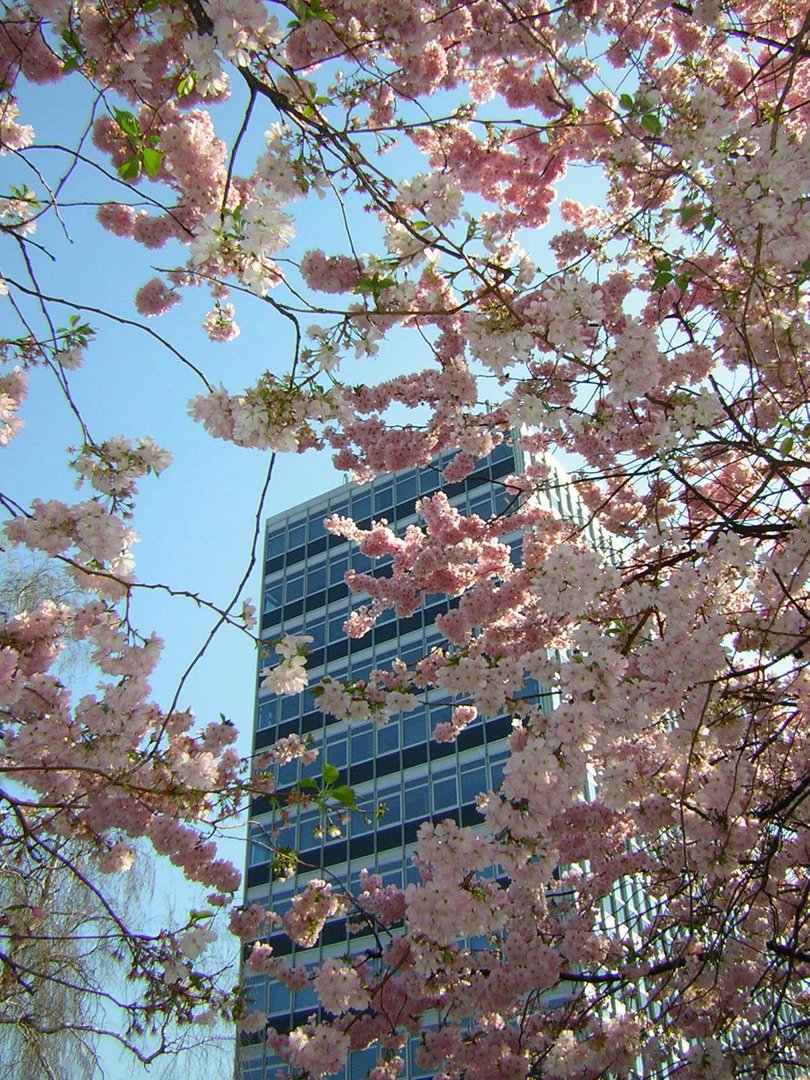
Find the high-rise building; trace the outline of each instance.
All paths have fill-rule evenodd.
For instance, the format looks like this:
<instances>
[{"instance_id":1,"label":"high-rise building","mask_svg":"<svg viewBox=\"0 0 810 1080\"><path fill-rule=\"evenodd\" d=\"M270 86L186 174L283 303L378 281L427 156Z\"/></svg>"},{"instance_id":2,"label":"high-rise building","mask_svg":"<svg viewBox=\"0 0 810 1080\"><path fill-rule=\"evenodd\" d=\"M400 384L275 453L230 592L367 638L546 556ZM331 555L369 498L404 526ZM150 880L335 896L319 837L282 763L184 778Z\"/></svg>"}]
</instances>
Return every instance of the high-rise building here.
<instances>
[{"instance_id":1,"label":"high-rise building","mask_svg":"<svg viewBox=\"0 0 810 1080\"><path fill-rule=\"evenodd\" d=\"M258 799L251 810L246 902L262 902L282 914L310 878L338 879L355 892L363 868L381 875L384 883L402 886L412 877L410 858L421 823L450 817L465 827L482 823L474 803L477 795L500 784L511 717L481 718L462 731L454 744L431 741L435 724L449 719L453 701L442 691L427 692L416 709L376 728L371 722L347 724L320 712L312 688L293 698L258 690L253 746L256 753L288 734L311 735L321 755L310 767L294 762L279 769L278 786L282 789L307 776L320 778L323 760L340 770L340 781L354 788L360 812L351 812L340 836L328 836L317 809L303 810L275 835L268 804ZM388 668L396 656L411 664L444 641L434 622L449 607L446 597L428 597L415 615L399 619L389 610L364 638L349 640L342 628L351 610L363 603L363 597L351 594L343 579L349 569L381 576L390 573L390 558L368 559L346 540L326 532L322 521L331 514L350 516L362 526L382 517L399 533L416 520L417 499L442 489L456 509L483 517L509 512L516 493L504 484L505 477L521 473L524 463L520 447L503 442L462 483L444 484L440 472L452 455L440 456L431 467L380 477L366 485L349 483L280 513L267 521L262 634L269 641L288 633L312 636L307 665L311 688L323 677L365 679L374 668ZM286 1032L316 1012L318 1003L312 988L296 993L262 976L246 978L254 1007L266 1011L277 1031ZM269 938L277 955L295 954L295 963L309 965L346 952L346 920L328 922L315 949L300 950L282 933ZM281 1064L262 1040L245 1039L240 1051L241 1080L271 1080ZM300 852L299 873L286 880L271 880L272 849L282 845ZM563 480L546 497L560 515L570 519L582 516ZM376 1062L376 1048L352 1054L344 1072L345 1080L360 1080ZM433 1075L417 1067L414 1040L405 1049L407 1080ZM513 535L512 561L520 561L520 536ZM526 687L526 693L540 694L537 685Z\"/></svg>"}]
</instances>

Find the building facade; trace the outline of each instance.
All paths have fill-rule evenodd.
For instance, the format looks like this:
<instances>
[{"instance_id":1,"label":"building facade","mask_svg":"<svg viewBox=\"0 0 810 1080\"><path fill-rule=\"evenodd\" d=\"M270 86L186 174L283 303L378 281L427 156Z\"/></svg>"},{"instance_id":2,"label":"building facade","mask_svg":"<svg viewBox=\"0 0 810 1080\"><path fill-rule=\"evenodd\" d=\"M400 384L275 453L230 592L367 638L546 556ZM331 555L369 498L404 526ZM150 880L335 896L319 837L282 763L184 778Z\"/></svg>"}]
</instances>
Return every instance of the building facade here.
<instances>
[{"instance_id":1,"label":"building facade","mask_svg":"<svg viewBox=\"0 0 810 1080\"><path fill-rule=\"evenodd\" d=\"M294 762L279 769L278 786L282 789L307 776L320 778L323 760L341 770L338 783L352 786L361 812L351 812L340 836L329 836L317 809L305 810L274 836L269 805L258 799L252 808L245 902L261 902L282 914L310 878L338 879L355 892L363 868L381 875L384 883L402 886L413 878L410 858L421 823L451 817L461 825L480 825L475 796L500 784L512 717L481 718L461 732L455 743L436 743L430 737L435 724L449 719L453 703L445 692L431 690L414 710L378 727L369 722L345 724L319 712L312 689L291 698L258 690L254 734L254 753L290 734L310 735L320 750L319 760L307 767ZM343 579L348 569L380 576L390 572L390 558L369 559L343 538L326 533L322 521L330 514L352 517L361 527L384 517L398 534L417 519L414 505L420 497L442 490L459 511L487 517L508 512L516 495L503 481L524 468L520 447L504 442L462 483L445 485L440 474L450 455L438 458L432 467L378 478L368 485L348 484L274 516L267 522L262 633L269 642L286 633L311 635L307 665L311 688L323 677L366 679L373 668L388 668L396 656L411 664L444 641L434 624L437 615L449 610L446 597L427 598L419 612L399 620L389 610L363 639L348 640L342 628L351 610L369 598L350 593ZM246 978L253 1007L267 1012L272 1026L282 1033L306 1021L319 1007L312 987L298 994L260 975ZM344 919L327 924L316 948L302 951L281 933L269 939L277 955L293 955L296 965L313 964L345 952L348 933ZM271 1080L281 1064L260 1038L244 1040L239 1053L241 1080ZM271 867L274 846L291 847L300 853L299 872L289 879L273 881ZM360 1080L376 1062L376 1048L351 1054L342 1080ZM569 489L562 481L549 492L549 503L565 518L577 517ZM405 1049L407 1080L432 1076L417 1066L415 1038ZM516 533L511 542L513 562L520 559L520 537ZM538 694L541 688L527 685L525 693Z\"/></svg>"}]
</instances>

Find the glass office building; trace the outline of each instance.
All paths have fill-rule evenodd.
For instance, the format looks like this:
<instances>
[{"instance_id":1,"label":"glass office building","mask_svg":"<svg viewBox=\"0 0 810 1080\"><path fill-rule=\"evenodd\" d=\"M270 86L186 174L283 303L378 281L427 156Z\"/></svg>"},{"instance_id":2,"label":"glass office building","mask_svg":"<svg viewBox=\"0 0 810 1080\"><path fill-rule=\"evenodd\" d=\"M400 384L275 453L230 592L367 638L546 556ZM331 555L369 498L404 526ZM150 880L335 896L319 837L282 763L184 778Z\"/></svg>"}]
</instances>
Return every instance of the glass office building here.
<instances>
[{"instance_id":1,"label":"glass office building","mask_svg":"<svg viewBox=\"0 0 810 1080\"><path fill-rule=\"evenodd\" d=\"M278 786L282 789L305 776L320 777L323 759L340 770L339 783L352 785L361 811L351 813L340 837L329 836L316 809L300 811L287 827L272 835L273 819L267 804L257 799L251 809L246 901L266 904L282 915L309 878L334 876L355 891L361 870L379 872L385 884L401 886L411 879L410 855L421 823L451 817L464 826L481 824L474 800L480 792L499 786L512 717L481 718L460 733L456 743L436 743L429 737L436 724L449 718L454 700L438 689L424 695L418 708L376 728L371 722L346 724L320 712L311 689L289 698L258 690L254 734L255 753L291 732L311 736L322 754L316 763L302 767L296 761L279 769ZM382 517L399 533L416 520L415 501L441 489L459 511L484 517L507 512L516 497L503 480L523 470L521 449L504 442L463 483L444 484L440 472L452 455L441 456L431 467L378 478L368 485L347 484L277 515L267 521L262 634L270 641L285 633L311 635L307 668L312 687L323 677L366 679L373 668L388 668L396 656L411 664L444 641L434 624L437 615L448 610L448 599L430 596L414 615L399 620L389 610L362 639L348 640L342 628L350 612L369 598L349 592L343 578L349 568L381 576L390 573L390 558L368 559L345 539L327 533L322 522L330 514L350 516L362 526ZM254 1007L268 1012L271 1025L282 1033L307 1020L319 1006L312 987L297 994L261 975L246 978ZM268 938L276 955L294 955L296 965L313 964L346 951L346 920L328 922L317 947L302 951L281 933ZM269 1080L281 1065L259 1036L244 1038L239 1053L241 1080ZM271 881L272 849L277 846L295 848L302 858L298 874L287 880ZM360 1080L376 1062L376 1047L350 1055L343 1080ZM564 480L547 495L557 512L569 519L579 517ZM405 1050L407 1080L430 1076L416 1062L416 1039ZM516 533L511 543L513 562L520 559L520 538ZM526 686L526 693L539 694L539 686Z\"/></svg>"}]
</instances>

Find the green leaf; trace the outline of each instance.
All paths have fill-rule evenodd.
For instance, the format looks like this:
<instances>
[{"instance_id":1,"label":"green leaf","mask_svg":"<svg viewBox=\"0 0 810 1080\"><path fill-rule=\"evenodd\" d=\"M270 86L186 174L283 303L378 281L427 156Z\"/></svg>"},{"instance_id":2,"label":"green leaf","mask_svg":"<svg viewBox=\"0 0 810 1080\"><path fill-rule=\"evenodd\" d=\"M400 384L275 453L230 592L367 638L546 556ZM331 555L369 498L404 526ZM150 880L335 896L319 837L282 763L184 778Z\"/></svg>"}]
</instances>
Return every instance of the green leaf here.
<instances>
[{"instance_id":1,"label":"green leaf","mask_svg":"<svg viewBox=\"0 0 810 1080\"><path fill-rule=\"evenodd\" d=\"M695 217L701 214L702 210L701 206L691 205L685 205L679 208L680 220L680 224L684 226Z\"/></svg>"},{"instance_id":2,"label":"green leaf","mask_svg":"<svg viewBox=\"0 0 810 1080\"><path fill-rule=\"evenodd\" d=\"M322 776L324 781L327 785L331 785L335 783L339 776L339 770L334 766L325 761L324 760L322 768Z\"/></svg>"},{"instance_id":3,"label":"green leaf","mask_svg":"<svg viewBox=\"0 0 810 1080\"><path fill-rule=\"evenodd\" d=\"M381 277L375 276L361 278L354 290L354 292L362 294L370 294L376 297L384 289L396 285L396 279L389 277Z\"/></svg>"},{"instance_id":4,"label":"green leaf","mask_svg":"<svg viewBox=\"0 0 810 1080\"><path fill-rule=\"evenodd\" d=\"M141 163L137 155L133 155L124 161L119 168L119 174L123 179L130 180L136 179L140 176L141 170Z\"/></svg>"},{"instance_id":5,"label":"green leaf","mask_svg":"<svg viewBox=\"0 0 810 1080\"><path fill-rule=\"evenodd\" d=\"M337 802L351 810L358 810L355 793L353 789L346 785L340 785L332 790L330 794Z\"/></svg>"},{"instance_id":6,"label":"green leaf","mask_svg":"<svg viewBox=\"0 0 810 1080\"><path fill-rule=\"evenodd\" d=\"M132 138L138 138L140 135L140 127L137 117L127 111L114 108L113 114L120 129L128 136Z\"/></svg>"},{"instance_id":7,"label":"green leaf","mask_svg":"<svg viewBox=\"0 0 810 1080\"><path fill-rule=\"evenodd\" d=\"M641 124L647 131L656 136L660 134L663 128L663 126L657 115L653 113L645 113L641 118Z\"/></svg>"},{"instance_id":8,"label":"green leaf","mask_svg":"<svg viewBox=\"0 0 810 1080\"><path fill-rule=\"evenodd\" d=\"M673 280L674 276L669 270L661 270L655 276L651 285L652 291L659 292L663 291L666 286Z\"/></svg>"},{"instance_id":9,"label":"green leaf","mask_svg":"<svg viewBox=\"0 0 810 1080\"><path fill-rule=\"evenodd\" d=\"M792 451L794 444L794 440L793 436L787 436L782 441L780 448L780 453L784 456L788 456Z\"/></svg>"},{"instance_id":10,"label":"green leaf","mask_svg":"<svg viewBox=\"0 0 810 1080\"><path fill-rule=\"evenodd\" d=\"M298 785L300 789L313 790L317 790L318 786L316 782L311 778L302 778Z\"/></svg>"},{"instance_id":11,"label":"green leaf","mask_svg":"<svg viewBox=\"0 0 810 1080\"><path fill-rule=\"evenodd\" d=\"M619 96L619 104L626 110L632 112L635 107L635 102L631 95L624 93Z\"/></svg>"},{"instance_id":12,"label":"green leaf","mask_svg":"<svg viewBox=\"0 0 810 1080\"><path fill-rule=\"evenodd\" d=\"M196 84L196 73L192 71L186 73L179 81L176 90L177 97L183 97L188 95L193 92Z\"/></svg>"},{"instance_id":13,"label":"green leaf","mask_svg":"<svg viewBox=\"0 0 810 1080\"><path fill-rule=\"evenodd\" d=\"M155 179L159 173L164 155L164 153L153 148L147 147L143 149L141 157L144 170L151 179Z\"/></svg>"}]
</instances>

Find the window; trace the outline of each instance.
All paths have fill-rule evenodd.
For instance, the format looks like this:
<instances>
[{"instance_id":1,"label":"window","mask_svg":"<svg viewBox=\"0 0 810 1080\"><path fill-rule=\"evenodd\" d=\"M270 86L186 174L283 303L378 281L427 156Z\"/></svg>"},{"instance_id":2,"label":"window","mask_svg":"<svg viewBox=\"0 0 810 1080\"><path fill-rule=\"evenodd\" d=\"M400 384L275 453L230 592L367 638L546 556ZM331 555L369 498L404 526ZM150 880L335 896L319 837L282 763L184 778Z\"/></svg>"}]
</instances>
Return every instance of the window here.
<instances>
[{"instance_id":1,"label":"window","mask_svg":"<svg viewBox=\"0 0 810 1080\"><path fill-rule=\"evenodd\" d=\"M383 886L392 885L401 889L403 882L402 863L389 863L380 867L378 872L382 878Z\"/></svg>"},{"instance_id":2,"label":"window","mask_svg":"<svg viewBox=\"0 0 810 1080\"><path fill-rule=\"evenodd\" d=\"M457 784L455 769L451 772L446 771L436 776L433 781L433 803L435 812L455 807L458 803Z\"/></svg>"},{"instance_id":3,"label":"window","mask_svg":"<svg viewBox=\"0 0 810 1080\"><path fill-rule=\"evenodd\" d=\"M437 471L433 469L428 469L420 473L418 478L420 493L425 494L435 491L439 486L439 475Z\"/></svg>"},{"instance_id":4,"label":"window","mask_svg":"<svg viewBox=\"0 0 810 1080\"><path fill-rule=\"evenodd\" d=\"M396 646L393 647L389 646L376 651L376 665L381 668L389 665L398 654L398 650Z\"/></svg>"},{"instance_id":5,"label":"window","mask_svg":"<svg viewBox=\"0 0 810 1080\"><path fill-rule=\"evenodd\" d=\"M402 720L402 741L404 747L425 743L427 739L427 726L424 706L404 716Z\"/></svg>"},{"instance_id":6,"label":"window","mask_svg":"<svg viewBox=\"0 0 810 1080\"><path fill-rule=\"evenodd\" d=\"M427 816L429 812L429 800L428 785L426 780L415 782L406 782L404 795L405 807L405 817L407 821L416 820Z\"/></svg>"},{"instance_id":7,"label":"window","mask_svg":"<svg viewBox=\"0 0 810 1080\"><path fill-rule=\"evenodd\" d=\"M263 826L259 825L251 825L250 830L249 867L261 865L270 862L270 857L269 845L265 837L265 830Z\"/></svg>"},{"instance_id":8,"label":"window","mask_svg":"<svg viewBox=\"0 0 810 1080\"><path fill-rule=\"evenodd\" d=\"M373 665L372 659L369 658L358 661L352 661L352 680L366 680L369 678Z\"/></svg>"},{"instance_id":9,"label":"window","mask_svg":"<svg viewBox=\"0 0 810 1080\"><path fill-rule=\"evenodd\" d=\"M348 555L342 555L329 561L328 565L329 579L330 585L342 583L345 575L349 568Z\"/></svg>"},{"instance_id":10,"label":"window","mask_svg":"<svg viewBox=\"0 0 810 1080\"><path fill-rule=\"evenodd\" d=\"M485 519L489 517L491 513L491 492L487 489L486 491L477 494L470 499L470 509L471 513L476 514Z\"/></svg>"},{"instance_id":11,"label":"window","mask_svg":"<svg viewBox=\"0 0 810 1080\"><path fill-rule=\"evenodd\" d=\"M396 484L397 504L415 497L418 492L418 476L416 472L412 472L402 477L398 477Z\"/></svg>"},{"instance_id":12,"label":"window","mask_svg":"<svg viewBox=\"0 0 810 1080\"><path fill-rule=\"evenodd\" d=\"M320 616L313 619L308 618L306 628L306 634L312 637L313 641L309 644L308 648L312 651L321 649L325 646L326 640L326 624L324 616Z\"/></svg>"},{"instance_id":13,"label":"window","mask_svg":"<svg viewBox=\"0 0 810 1080\"><path fill-rule=\"evenodd\" d=\"M301 776L311 778L320 777L322 770L322 765L321 760L317 759L306 764L302 764L301 769Z\"/></svg>"},{"instance_id":14,"label":"window","mask_svg":"<svg viewBox=\"0 0 810 1080\"><path fill-rule=\"evenodd\" d=\"M377 1059L377 1052L375 1046L371 1046L362 1050L351 1053L349 1059L349 1080L365 1080L368 1074L375 1066Z\"/></svg>"},{"instance_id":15,"label":"window","mask_svg":"<svg viewBox=\"0 0 810 1080\"><path fill-rule=\"evenodd\" d=\"M258 708L258 713L257 726L258 730L264 730L270 727L275 726L278 722L278 714L279 698L274 696L260 702Z\"/></svg>"},{"instance_id":16,"label":"window","mask_svg":"<svg viewBox=\"0 0 810 1080\"><path fill-rule=\"evenodd\" d=\"M502 780L505 761L508 755L508 751L501 751L490 760L491 784L493 789L497 789L500 785Z\"/></svg>"},{"instance_id":17,"label":"window","mask_svg":"<svg viewBox=\"0 0 810 1080\"><path fill-rule=\"evenodd\" d=\"M513 449L510 443L504 442L494 449L491 454L491 461L493 464L499 462L513 459Z\"/></svg>"},{"instance_id":18,"label":"window","mask_svg":"<svg viewBox=\"0 0 810 1080\"><path fill-rule=\"evenodd\" d=\"M328 625L328 641L331 643L342 640L346 636L343 630L343 626L348 614L344 611L336 616L330 617Z\"/></svg>"},{"instance_id":19,"label":"window","mask_svg":"<svg viewBox=\"0 0 810 1080\"><path fill-rule=\"evenodd\" d=\"M314 566L309 566L307 574L307 593L312 594L322 591L326 588L327 580L327 566L325 562Z\"/></svg>"},{"instance_id":20,"label":"window","mask_svg":"<svg viewBox=\"0 0 810 1080\"><path fill-rule=\"evenodd\" d=\"M299 715L300 699L296 696L286 696L281 699L281 719L282 721L291 719Z\"/></svg>"},{"instance_id":21,"label":"window","mask_svg":"<svg viewBox=\"0 0 810 1080\"><path fill-rule=\"evenodd\" d=\"M264 606L263 610L266 615L277 610L281 607L282 599L283 582L280 581L269 585L265 588L264 599Z\"/></svg>"},{"instance_id":22,"label":"window","mask_svg":"<svg viewBox=\"0 0 810 1080\"><path fill-rule=\"evenodd\" d=\"M301 522L289 524L288 539L288 549L291 550L303 546L305 542L306 530L306 522Z\"/></svg>"},{"instance_id":23,"label":"window","mask_svg":"<svg viewBox=\"0 0 810 1080\"><path fill-rule=\"evenodd\" d=\"M374 493L374 513L378 514L393 507L394 503L393 494L393 482L388 482L377 489Z\"/></svg>"},{"instance_id":24,"label":"window","mask_svg":"<svg viewBox=\"0 0 810 1080\"><path fill-rule=\"evenodd\" d=\"M358 837L376 831L375 800L372 794L356 800L360 812L351 815L351 837Z\"/></svg>"},{"instance_id":25,"label":"window","mask_svg":"<svg viewBox=\"0 0 810 1080\"><path fill-rule=\"evenodd\" d=\"M355 550L352 555L352 569L358 573L362 573L366 574L370 572L374 564L374 560L360 552Z\"/></svg>"},{"instance_id":26,"label":"window","mask_svg":"<svg viewBox=\"0 0 810 1080\"><path fill-rule=\"evenodd\" d=\"M268 1011L271 1015L278 1014L288 1013L290 1009L290 991L283 983L276 981L269 982L269 1006Z\"/></svg>"},{"instance_id":27,"label":"window","mask_svg":"<svg viewBox=\"0 0 810 1080\"><path fill-rule=\"evenodd\" d=\"M411 665L417 662L424 654L424 647L422 641L418 639L402 647L400 654L401 659L407 664Z\"/></svg>"},{"instance_id":28,"label":"window","mask_svg":"<svg viewBox=\"0 0 810 1080\"><path fill-rule=\"evenodd\" d=\"M295 600L301 599L304 595L304 571L302 569L292 572L286 579L286 588L285 603L289 603Z\"/></svg>"},{"instance_id":29,"label":"window","mask_svg":"<svg viewBox=\"0 0 810 1080\"><path fill-rule=\"evenodd\" d=\"M372 510L372 495L370 490L366 490L354 495L352 499L352 516L356 521L360 521L371 516Z\"/></svg>"},{"instance_id":30,"label":"window","mask_svg":"<svg viewBox=\"0 0 810 1080\"><path fill-rule=\"evenodd\" d=\"M320 830L320 813L309 813L302 815L299 825L299 850L304 851L308 850L319 845L321 839L316 836L316 830Z\"/></svg>"},{"instance_id":31,"label":"window","mask_svg":"<svg viewBox=\"0 0 810 1080\"><path fill-rule=\"evenodd\" d=\"M399 747L399 728L396 722L390 722L377 730L377 752L379 756L396 751Z\"/></svg>"},{"instance_id":32,"label":"window","mask_svg":"<svg viewBox=\"0 0 810 1080\"><path fill-rule=\"evenodd\" d=\"M265 992L266 980L260 976L253 976L245 979L245 987L247 995L248 1007L252 1009L257 1009L264 1010L265 1006Z\"/></svg>"},{"instance_id":33,"label":"window","mask_svg":"<svg viewBox=\"0 0 810 1080\"><path fill-rule=\"evenodd\" d=\"M353 765L372 759L374 755L373 742L373 732L370 726L365 725L361 728L357 728L351 732L351 761Z\"/></svg>"},{"instance_id":34,"label":"window","mask_svg":"<svg viewBox=\"0 0 810 1080\"><path fill-rule=\"evenodd\" d=\"M283 555L286 549L285 536L285 530L282 528L268 534L267 543L267 557L271 558Z\"/></svg>"},{"instance_id":35,"label":"window","mask_svg":"<svg viewBox=\"0 0 810 1080\"><path fill-rule=\"evenodd\" d=\"M486 768L482 765L478 765L471 767L462 765L460 778L461 782L462 804L467 805L474 802L477 795L487 790Z\"/></svg>"},{"instance_id":36,"label":"window","mask_svg":"<svg viewBox=\"0 0 810 1080\"><path fill-rule=\"evenodd\" d=\"M328 736L326 743L326 751L325 760L330 764L338 768L342 768L346 766L347 762L348 741L346 732Z\"/></svg>"},{"instance_id":37,"label":"window","mask_svg":"<svg viewBox=\"0 0 810 1080\"><path fill-rule=\"evenodd\" d=\"M400 784L386 786L378 792L377 801L378 810L384 805L386 809L379 820L381 828L399 824L402 819L402 806Z\"/></svg>"},{"instance_id":38,"label":"window","mask_svg":"<svg viewBox=\"0 0 810 1080\"><path fill-rule=\"evenodd\" d=\"M312 1009L317 1007L318 1001L316 991L314 986L311 982L305 989L296 992L294 996L294 1007L295 1011L306 1009Z\"/></svg>"},{"instance_id":39,"label":"window","mask_svg":"<svg viewBox=\"0 0 810 1080\"><path fill-rule=\"evenodd\" d=\"M514 497L514 493L504 486L500 486L495 488L493 492L494 498L495 513L501 513L509 507Z\"/></svg>"},{"instance_id":40,"label":"window","mask_svg":"<svg viewBox=\"0 0 810 1080\"><path fill-rule=\"evenodd\" d=\"M312 541L327 534L323 522L326 513L320 510L316 515L310 518L308 524L308 540Z\"/></svg>"}]
</instances>

